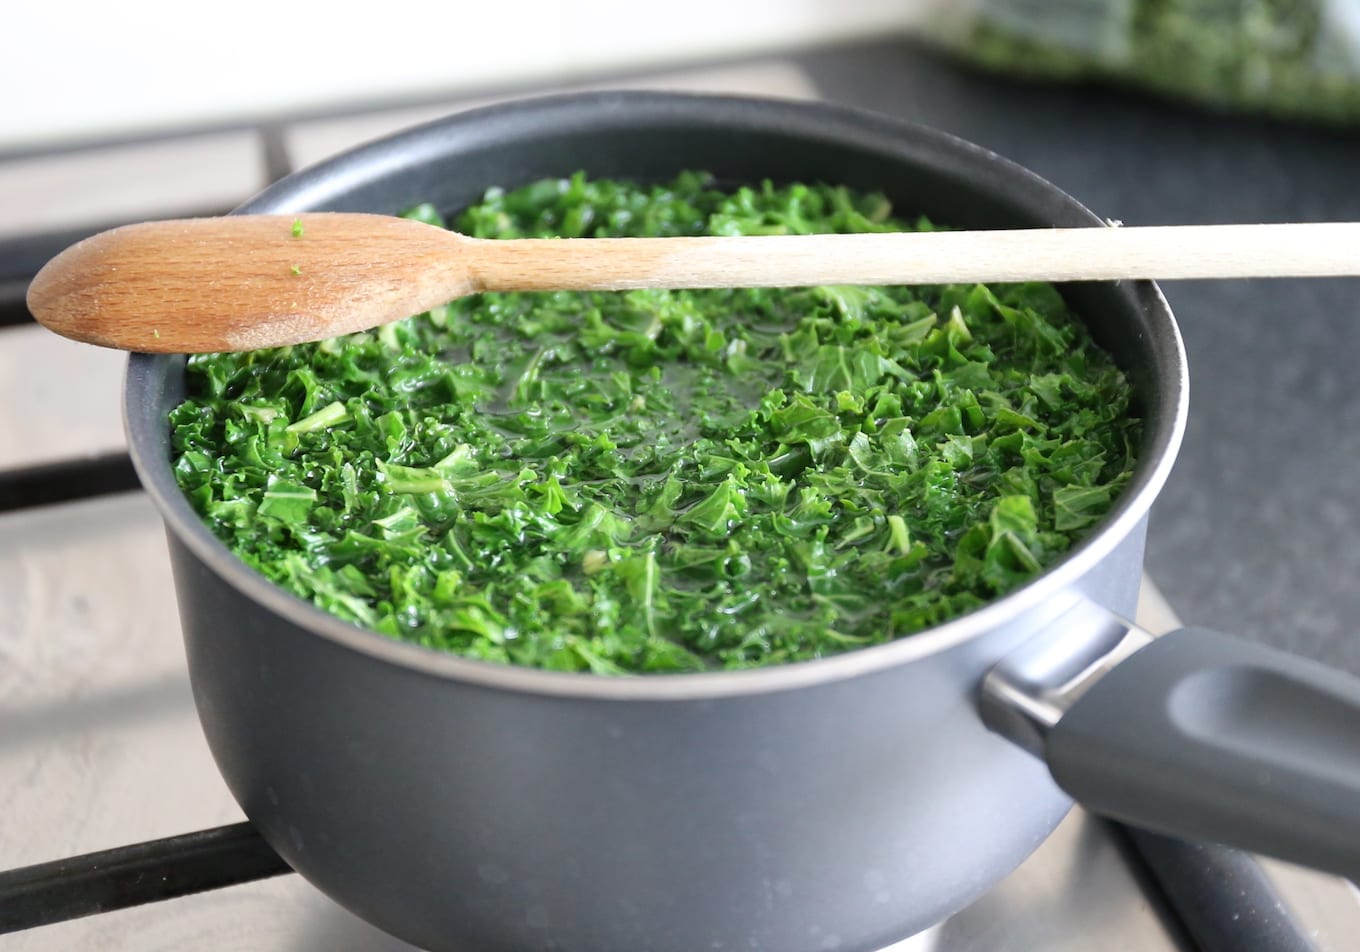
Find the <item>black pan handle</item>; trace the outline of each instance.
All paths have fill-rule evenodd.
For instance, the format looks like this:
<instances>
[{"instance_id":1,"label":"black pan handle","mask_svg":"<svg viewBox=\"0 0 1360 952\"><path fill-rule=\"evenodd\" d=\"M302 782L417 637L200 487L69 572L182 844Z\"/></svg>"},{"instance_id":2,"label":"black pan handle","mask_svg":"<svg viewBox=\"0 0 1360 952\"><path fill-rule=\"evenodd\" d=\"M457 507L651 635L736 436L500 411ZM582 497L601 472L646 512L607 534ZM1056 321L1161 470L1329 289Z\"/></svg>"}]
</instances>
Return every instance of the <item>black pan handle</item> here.
<instances>
[{"instance_id":1,"label":"black pan handle","mask_svg":"<svg viewBox=\"0 0 1360 952\"><path fill-rule=\"evenodd\" d=\"M1069 707L1045 737L1044 756L1059 785L1090 810L1134 825L1194 840L1212 840L1350 877L1360 876L1360 680L1267 647L1206 629L1188 628L1158 638L1106 672Z\"/></svg>"},{"instance_id":2,"label":"black pan handle","mask_svg":"<svg viewBox=\"0 0 1360 952\"><path fill-rule=\"evenodd\" d=\"M1199 952L1320 952L1303 925L1293 914L1254 855L1214 844L1188 843L1134 827L1111 824L1110 828L1125 839L1157 885L1162 898Z\"/></svg>"},{"instance_id":3,"label":"black pan handle","mask_svg":"<svg viewBox=\"0 0 1360 952\"><path fill-rule=\"evenodd\" d=\"M1284 859L1355 879L1360 877L1360 679L1246 640L1203 629L1187 628L1156 638L1093 603L1078 599L1060 617L997 664L983 680L980 707L987 726L1044 758L1059 785L1091 811L1134 826L1193 841L1211 841Z\"/></svg>"}]
</instances>

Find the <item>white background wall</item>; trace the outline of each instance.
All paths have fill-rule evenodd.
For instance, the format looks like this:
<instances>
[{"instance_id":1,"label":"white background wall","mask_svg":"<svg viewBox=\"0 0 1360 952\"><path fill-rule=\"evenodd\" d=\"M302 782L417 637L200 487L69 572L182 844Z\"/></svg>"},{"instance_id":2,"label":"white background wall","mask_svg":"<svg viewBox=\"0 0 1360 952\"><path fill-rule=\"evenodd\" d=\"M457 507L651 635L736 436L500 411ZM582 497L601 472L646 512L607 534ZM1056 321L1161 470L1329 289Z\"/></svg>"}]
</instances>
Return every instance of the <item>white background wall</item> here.
<instances>
[{"instance_id":1,"label":"white background wall","mask_svg":"<svg viewBox=\"0 0 1360 952\"><path fill-rule=\"evenodd\" d=\"M658 68L682 62L895 32L918 0L501 0L418 2L411 0L231 0L208 4L184 0L45 0L8 3L0 46L0 150L132 131L225 121L525 82L542 82L625 68Z\"/></svg>"}]
</instances>

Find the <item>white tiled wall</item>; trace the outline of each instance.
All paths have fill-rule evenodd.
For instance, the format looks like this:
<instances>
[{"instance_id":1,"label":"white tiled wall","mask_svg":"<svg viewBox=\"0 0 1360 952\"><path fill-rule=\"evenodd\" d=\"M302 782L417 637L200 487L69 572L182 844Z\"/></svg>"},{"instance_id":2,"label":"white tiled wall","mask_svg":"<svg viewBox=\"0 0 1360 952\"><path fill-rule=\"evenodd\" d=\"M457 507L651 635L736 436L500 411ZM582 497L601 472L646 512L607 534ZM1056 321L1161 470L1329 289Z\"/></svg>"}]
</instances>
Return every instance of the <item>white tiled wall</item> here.
<instances>
[{"instance_id":1,"label":"white tiled wall","mask_svg":"<svg viewBox=\"0 0 1360 952\"><path fill-rule=\"evenodd\" d=\"M446 115L455 110L490 104L495 99L479 97L402 109L290 123L284 130L284 141L289 160L294 168L302 168L360 143ZM787 60L766 60L760 62L680 71L611 82L590 82L574 88L608 88L614 86L707 93L760 95L814 100L819 94L805 71ZM553 91L566 91L568 87L559 87Z\"/></svg>"},{"instance_id":2,"label":"white tiled wall","mask_svg":"<svg viewBox=\"0 0 1360 952\"><path fill-rule=\"evenodd\" d=\"M898 29L918 0L500 0L490 3L453 0L383 0L379 3L338 4L319 0L236 0L203 4L164 0L133 0L114 4L87 0L48 0L42 3L16 2L7 7L0 63L0 150L122 132L253 117L526 83L553 83L614 70L658 70L689 62L874 35Z\"/></svg>"},{"instance_id":3,"label":"white tiled wall","mask_svg":"<svg viewBox=\"0 0 1360 952\"><path fill-rule=\"evenodd\" d=\"M84 149L61 154L13 158L0 163L0 238L21 234L214 210L228 210L267 184L261 143L255 130L241 130Z\"/></svg>"}]
</instances>

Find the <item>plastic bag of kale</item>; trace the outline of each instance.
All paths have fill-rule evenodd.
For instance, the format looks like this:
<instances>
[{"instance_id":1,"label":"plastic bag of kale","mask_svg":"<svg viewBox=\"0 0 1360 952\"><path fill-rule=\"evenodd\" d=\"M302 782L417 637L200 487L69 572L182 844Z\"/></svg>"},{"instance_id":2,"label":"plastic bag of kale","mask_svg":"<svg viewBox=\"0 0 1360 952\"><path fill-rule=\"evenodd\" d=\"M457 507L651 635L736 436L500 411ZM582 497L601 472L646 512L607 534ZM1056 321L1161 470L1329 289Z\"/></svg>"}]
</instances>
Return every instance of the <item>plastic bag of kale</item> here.
<instances>
[{"instance_id":1,"label":"plastic bag of kale","mask_svg":"<svg viewBox=\"0 0 1360 952\"><path fill-rule=\"evenodd\" d=\"M1360 128L1360 0L956 0L925 5L917 16L918 33L980 67L1028 78L1073 81L1115 81L1221 110L1244 111Z\"/></svg>"}]
</instances>

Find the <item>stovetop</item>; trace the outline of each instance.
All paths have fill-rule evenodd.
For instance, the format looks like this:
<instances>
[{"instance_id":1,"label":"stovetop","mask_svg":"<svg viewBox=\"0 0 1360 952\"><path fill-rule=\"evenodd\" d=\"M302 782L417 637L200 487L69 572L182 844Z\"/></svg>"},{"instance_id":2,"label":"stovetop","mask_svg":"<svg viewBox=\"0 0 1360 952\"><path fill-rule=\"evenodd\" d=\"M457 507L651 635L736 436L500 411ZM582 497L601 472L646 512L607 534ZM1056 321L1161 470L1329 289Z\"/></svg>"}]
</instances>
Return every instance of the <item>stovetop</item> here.
<instances>
[{"instance_id":1,"label":"stovetop","mask_svg":"<svg viewBox=\"0 0 1360 952\"><path fill-rule=\"evenodd\" d=\"M0 606L0 811L0 868L10 868L243 821L208 755L191 702L161 525L149 502L137 490L124 456L118 403L123 357L59 340L11 313L1 315L0 360ZM27 253L91 228L124 220L227 209L278 175L362 140L467 104L438 103L394 111L325 118L0 162L0 204L10 210L0 228L0 286L6 280L4 249ZM898 946L899 952L1112 952L1207 948L1188 933L1181 895L1167 897L1141 845L1110 825L1076 810L1024 866L976 904L939 927ZM350 915L296 876L286 875L4 936L5 950L112 949L397 950L410 948ZM1267 894L1245 897L1228 915L1284 921L1324 951L1351 948L1360 932L1360 896L1347 882L1266 862ZM764 61L622 84L814 97L819 91L807 72L789 59ZM1146 584L1139 620L1154 631L1176 622L1154 585ZM34 241L34 231L59 235Z\"/></svg>"}]
</instances>

